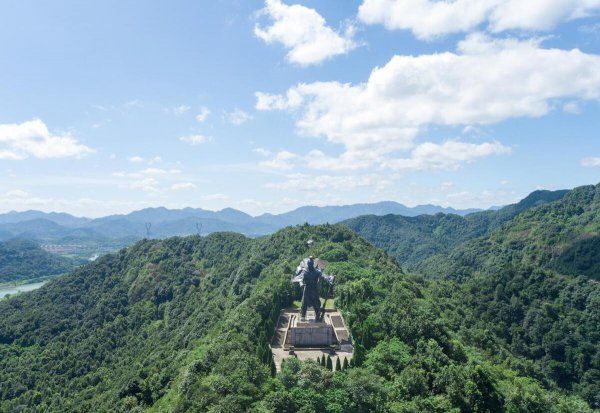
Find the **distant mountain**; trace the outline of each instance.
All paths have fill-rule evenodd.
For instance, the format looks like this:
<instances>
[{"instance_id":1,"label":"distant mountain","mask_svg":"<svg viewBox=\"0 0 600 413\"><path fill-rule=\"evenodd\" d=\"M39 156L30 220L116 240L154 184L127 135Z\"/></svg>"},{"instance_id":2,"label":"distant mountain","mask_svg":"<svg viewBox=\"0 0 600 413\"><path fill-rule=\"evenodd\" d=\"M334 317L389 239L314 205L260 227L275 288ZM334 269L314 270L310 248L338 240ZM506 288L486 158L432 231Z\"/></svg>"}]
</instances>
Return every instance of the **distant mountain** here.
<instances>
[{"instance_id":1,"label":"distant mountain","mask_svg":"<svg viewBox=\"0 0 600 413\"><path fill-rule=\"evenodd\" d=\"M411 208L395 202L379 202L381 203L322 207L310 206L302 207L289 212L276 215L266 214L255 217L230 207L219 211L211 211L198 208L170 209L163 207L147 208L126 214L119 214L93 219L76 217L63 213L46 213L38 211L12 212L0 215L0 240L15 237L25 238L47 243L60 243L69 242L79 244L99 243L104 244L110 241L129 239L130 243L148 236L146 224L150 224L149 233L151 238L164 238L177 235L191 235L200 232L204 234L222 231L238 232L251 236L260 236L273 233L283 227L300 224L307 222L312 224L333 223L365 214L382 215L393 213L411 216L443 212L464 215L478 210L458 210L430 205L424 205ZM122 242L114 244L121 246Z\"/></svg>"},{"instance_id":2,"label":"distant mountain","mask_svg":"<svg viewBox=\"0 0 600 413\"><path fill-rule=\"evenodd\" d=\"M0 224L0 231L10 233L11 237L15 237L43 241L52 240L66 236L74 228L67 227L45 218L37 218L34 219L11 223Z\"/></svg>"},{"instance_id":3,"label":"distant mountain","mask_svg":"<svg viewBox=\"0 0 600 413\"><path fill-rule=\"evenodd\" d=\"M52 212L48 213L34 210L20 212L12 211L4 214L0 214L0 224L8 224L41 219L50 221L62 226L69 227L79 227L88 223L92 220L88 218L78 217L65 213L60 213Z\"/></svg>"},{"instance_id":4,"label":"distant mountain","mask_svg":"<svg viewBox=\"0 0 600 413\"><path fill-rule=\"evenodd\" d=\"M461 243L490 233L504 223L510 220L527 209L562 199L569 192L565 190L557 191L535 191L521 201L494 211L490 210L472 213L463 217L455 214L422 215L418 216L392 215L378 216L372 215L362 216L341 222L375 245L385 249L388 253L396 257L403 266L410 269L427 258L436 254L448 252Z\"/></svg>"},{"instance_id":5,"label":"distant mountain","mask_svg":"<svg viewBox=\"0 0 600 413\"><path fill-rule=\"evenodd\" d=\"M276 215L268 214L262 214L255 219L278 227L301 224L306 222L311 224L336 223L348 219L363 215L375 215L379 216L393 214L407 216L416 216L424 214L451 213L463 216L473 212L482 211L478 209L457 210L452 208L444 208L439 206L429 205L422 205L414 207L408 207L402 204L390 201L368 204L359 204L340 206L327 206L323 207L311 206L307 206L301 207L289 212Z\"/></svg>"},{"instance_id":6,"label":"distant mountain","mask_svg":"<svg viewBox=\"0 0 600 413\"><path fill-rule=\"evenodd\" d=\"M43 250L36 244L28 240L14 239L0 243L0 283L27 280L58 275L72 270L76 264L73 260L49 253Z\"/></svg>"}]
</instances>

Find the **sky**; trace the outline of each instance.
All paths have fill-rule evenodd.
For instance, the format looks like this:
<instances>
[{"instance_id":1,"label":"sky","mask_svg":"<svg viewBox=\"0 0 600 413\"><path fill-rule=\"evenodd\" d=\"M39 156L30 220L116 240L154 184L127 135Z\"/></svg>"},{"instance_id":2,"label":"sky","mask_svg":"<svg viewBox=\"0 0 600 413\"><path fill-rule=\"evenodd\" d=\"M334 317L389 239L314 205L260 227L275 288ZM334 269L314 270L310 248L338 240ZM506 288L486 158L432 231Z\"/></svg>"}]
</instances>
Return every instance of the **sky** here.
<instances>
[{"instance_id":1,"label":"sky","mask_svg":"<svg viewBox=\"0 0 600 413\"><path fill-rule=\"evenodd\" d=\"M229 206L254 214L284 212L303 205L334 205L392 200L411 206L428 203L459 208L484 208L514 203L536 189L560 189L600 183L600 0L298 0L109 0L0 1L0 212L34 209L94 217L152 207L221 209Z\"/></svg>"}]
</instances>

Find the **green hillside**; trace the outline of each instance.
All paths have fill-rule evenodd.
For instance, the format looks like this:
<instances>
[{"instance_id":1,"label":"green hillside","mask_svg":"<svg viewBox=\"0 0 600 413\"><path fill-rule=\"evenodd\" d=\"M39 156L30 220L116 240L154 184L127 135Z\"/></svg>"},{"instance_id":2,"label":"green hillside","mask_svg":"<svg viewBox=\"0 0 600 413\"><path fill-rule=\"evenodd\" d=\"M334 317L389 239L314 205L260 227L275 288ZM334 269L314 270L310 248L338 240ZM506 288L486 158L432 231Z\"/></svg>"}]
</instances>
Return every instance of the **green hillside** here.
<instances>
[{"instance_id":1,"label":"green hillside","mask_svg":"<svg viewBox=\"0 0 600 413\"><path fill-rule=\"evenodd\" d=\"M527 209L562 199L568 191L540 191L534 192L518 203L504 207L496 211L488 211L473 213L464 217L452 214L421 215L414 217L395 215L378 216L372 215L363 216L342 222L344 224L375 245L384 249L398 260L404 268L412 269L419 265L422 261L436 254L447 253L457 246L466 241L489 234L501 225Z\"/></svg>"},{"instance_id":2,"label":"green hillside","mask_svg":"<svg viewBox=\"0 0 600 413\"><path fill-rule=\"evenodd\" d=\"M600 274L596 270L600 262L600 250L595 248L600 228L600 185L580 187L568 192L562 200L527 209L486 238L480 238L465 243L448 254L434 257L421 263L417 267L430 276L445 276L455 278L462 278L483 269L490 270L495 268L520 267L555 269L566 275L584 275L593 279L600 279Z\"/></svg>"},{"instance_id":3,"label":"green hillside","mask_svg":"<svg viewBox=\"0 0 600 413\"><path fill-rule=\"evenodd\" d=\"M488 357L498 364L510 357L517 357L508 364L523 375L534 377L544 383L554 383L566 391L578 393L596 408L600 407L600 306L600 289L598 267L600 256L597 240L600 217L599 210L600 186L585 186L570 191L560 200L524 209L511 220L505 222L489 235L466 241L446 253L434 255L414 265L415 270L425 276L431 299L440 304L452 330L458 332L468 345L484 349ZM398 238L384 239L392 254L399 245L406 245L406 235L396 231ZM470 231L467 220L455 232L461 234Z\"/></svg>"},{"instance_id":4,"label":"green hillside","mask_svg":"<svg viewBox=\"0 0 600 413\"><path fill-rule=\"evenodd\" d=\"M0 411L86 412L110 412L152 411L157 412L411 412L460 412L537 411L552 412L591 411L582 399L564 394L555 382L539 378L519 366L529 363L522 356L513 356L505 347L503 361L489 356L486 346L467 345L462 332L452 329L461 311L436 298L437 289L404 273L393 260L341 226L291 227L265 239L253 240L234 234L219 233L204 237L173 238L162 241L143 241L53 281L39 290L0 302ZM310 253L330 261L329 271L337 274L336 303L344 313L355 341L355 365L346 371L333 373L313 362L287 361L275 379L267 343L279 310L298 298L288 279L299 260ZM310 237L316 241L310 250L305 243Z\"/></svg>"},{"instance_id":5,"label":"green hillside","mask_svg":"<svg viewBox=\"0 0 600 413\"><path fill-rule=\"evenodd\" d=\"M0 283L29 280L61 274L69 271L75 267L75 261L53 254L46 252L34 243L26 240L15 239L7 241L0 242Z\"/></svg>"}]
</instances>

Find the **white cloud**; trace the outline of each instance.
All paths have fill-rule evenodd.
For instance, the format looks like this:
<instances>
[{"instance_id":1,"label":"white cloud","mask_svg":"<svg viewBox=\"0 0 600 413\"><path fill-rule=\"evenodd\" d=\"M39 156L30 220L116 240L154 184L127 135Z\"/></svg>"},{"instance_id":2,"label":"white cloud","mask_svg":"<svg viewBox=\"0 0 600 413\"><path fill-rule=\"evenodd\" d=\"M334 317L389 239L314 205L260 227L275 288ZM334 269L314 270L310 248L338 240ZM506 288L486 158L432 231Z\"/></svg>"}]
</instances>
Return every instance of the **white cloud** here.
<instances>
[{"instance_id":1,"label":"white cloud","mask_svg":"<svg viewBox=\"0 0 600 413\"><path fill-rule=\"evenodd\" d=\"M579 102L572 101L568 101L570 102L566 102L563 106L563 110L567 113L574 114L580 114L581 112L581 108Z\"/></svg>"},{"instance_id":2,"label":"white cloud","mask_svg":"<svg viewBox=\"0 0 600 413\"><path fill-rule=\"evenodd\" d=\"M582 33L590 35L597 36L600 34L600 22L598 23L580 26L578 30Z\"/></svg>"},{"instance_id":3,"label":"white cloud","mask_svg":"<svg viewBox=\"0 0 600 413\"><path fill-rule=\"evenodd\" d=\"M459 168L463 163L494 155L511 153L511 149L497 142L477 144L459 142L457 141L447 141L442 144L426 143L421 144L412 150L410 158L402 159L394 159L387 162L385 166L389 167L396 170L427 170L432 169L455 170Z\"/></svg>"},{"instance_id":4,"label":"white cloud","mask_svg":"<svg viewBox=\"0 0 600 413\"><path fill-rule=\"evenodd\" d=\"M562 22L587 16L600 10L600 0L456 0L444 1L422 0L363 0L358 15L360 20L368 24L382 24L390 30L410 30L418 38L429 39L446 34L471 31L485 25L491 32L500 32L513 29L528 30L548 30Z\"/></svg>"},{"instance_id":5,"label":"white cloud","mask_svg":"<svg viewBox=\"0 0 600 413\"><path fill-rule=\"evenodd\" d=\"M144 105L142 101L138 99L134 99L124 103L125 108L142 108Z\"/></svg>"},{"instance_id":6,"label":"white cloud","mask_svg":"<svg viewBox=\"0 0 600 413\"><path fill-rule=\"evenodd\" d=\"M9 191L6 193L6 197L13 198L24 198L29 197L29 193L23 190L17 189Z\"/></svg>"},{"instance_id":7,"label":"white cloud","mask_svg":"<svg viewBox=\"0 0 600 413\"><path fill-rule=\"evenodd\" d=\"M181 183L176 183L171 186L171 189L174 190L178 191L181 190L187 190L196 189L197 187L196 185L190 182L179 182Z\"/></svg>"},{"instance_id":8,"label":"white cloud","mask_svg":"<svg viewBox=\"0 0 600 413\"><path fill-rule=\"evenodd\" d=\"M230 199L229 196L226 195L221 193L213 193L215 194L210 194L199 197L204 200L213 201L225 201Z\"/></svg>"},{"instance_id":9,"label":"white cloud","mask_svg":"<svg viewBox=\"0 0 600 413\"><path fill-rule=\"evenodd\" d=\"M181 170L177 169L169 169L169 170L158 168L146 168L136 172L124 172L122 171L111 174L116 177L127 177L132 178L151 177L155 177L169 175L176 175L181 173Z\"/></svg>"},{"instance_id":10,"label":"white cloud","mask_svg":"<svg viewBox=\"0 0 600 413\"><path fill-rule=\"evenodd\" d=\"M177 169L173 169L167 170L159 168L147 168L138 172L139 175L154 176L166 175L177 174L181 173L181 170Z\"/></svg>"},{"instance_id":11,"label":"white cloud","mask_svg":"<svg viewBox=\"0 0 600 413\"><path fill-rule=\"evenodd\" d=\"M270 169L288 170L293 168L293 162L298 156L288 151L279 151L273 158L269 160L260 162L259 165L262 167Z\"/></svg>"},{"instance_id":12,"label":"white cloud","mask_svg":"<svg viewBox=\"0 0 600 413\"><path fill-rule=\"evenodd\" d=\"M328 175L315 175L299 174L289 174L284 182L267 184L267 188L282 190L313 191L319 190L340 191L349 191L363 187L371 187L381 190L386 188L392 184L392 181L379 175L350 175L346 176Z\"/></svg>"},{"instance_id":13,"label":"white cloud","mask_svg":"<svg viewBox=\"0 0 600 413\"><path fill-rule=\"evenodd\" d=\"M79 158L88 154L95 152L92 148L86 146L80 143L69 133L57 134L51 133L44 122L39 119L36 119L18 124L0 124L0 159L9 160L20 160L32 156L39 159L60 158L74 157Z\"/></svg>"},{"instance_id":14,"label":"white cloud","mask_svg":"<svg viewBox=\"0 0 600 413\"><path fill-rule=\"evenodd\" d=\"M253 116L247 112L244 111L238 108L236 108L231 112L226 114L226 118L228 122L234 125L240 125L248 121L253 119Z\"/></svg>"},{"instance_id":15,"label":"white cloud","mask_svg":"<svg viewBox=\"0 0 600 413\"><path fill-rule=\"evenodd\" d=\"M394 56L385 66L374 69L367 82L358 84L344 84L337 82L317 82L297 85L282 95L257 94L256 108L260 110L287 110L297 115L296 127L302 135L323 137L333 143L343 145L345 152L338 160L341 164L352 165L349 160L364 161L368 164L390 160L394 152L413 149L415 137L431 125L463 126L491 124L518 117L540 117L546 115L562 101L600 100L600 56L574 50L544 49L538 40L493 39L481 34L473 34L459 44L457 52L415 56Z\"/></svg>"},{"instance_id":16,"label":"white cloud","mask_svg":"<svg viewBox=\"0 0 600 413\"><path fill-rule=\"evenodd\" d=\"M154 178L143 178L145 179L136 180L130 183L128 187L132 189L140 189L146 192L153 193L157 193L161 192L158 181Z\"/></svg>"},{"instance_id":17,"label":"white cloud","mask_svg":"<svg viewBox=\"0 0 600 413\"><path fill-rule=\"evenodd\" d=\"M179 138L180 141L185 142L193 146L196 146L213 141L213 138L199 134L195 134L195 135L184 136Z\"/></svg>"},{"instance_id":18,"label":"white cloud","mask_svg":"<svg viewBox=\"0 0 600 413\"><path fill-rule=\"evenodd\" d=\"M165 109L165 112L177 116L181 116L188 112L191 108L190 106L182 104L174 107Z\"/></svg>"},{"instance_id":19,"label":"white cloud","mask_svg":"<svg viewBox=\"0 0 600 413\"><path fill-rule=\"evenodd\" d=\"M198 113L195 117L196 121L200 123L204 122L208 117L211 112L210 111L207 107L203 106L204 107L201 107Z\"/></svg>"},{"instance_id":20,"label":"white cloud","mask_svg":"<svg viewBox=\"0 0 600 413\"><path fill-rule=\"evenodd\" d=\"M128 162L129 161L133 163L140 163L144 161L144 158L143 158L139 156L135 155L128 158Z\"/></svg>"},{"instance_id":21,"label":"white cloud","mask_svg":"<svg viewBox=\"0 0 600 413\"><path fill-rule=\"evenodd\" d=\"M514 191L504 190L484 190L479 192L461 191L447 194L444 200L439 200L442 206L458 208L479 208L486 209L492 206L505 205L511 204L517 202L526 195L518 194Z\"/></svg>"},{"instance_id":22,"label":"white cloud","mask_svg":"<svg viewBox=\"0 0 600 413\"><path fill-rule=\"evenodd\" d=\"M255 35L267 43L281 43L288 49L287 58L290 62L305 66L319 63L334 56L347 53L358 46L352 39L354 30L350 25L343 34L328 27L325 20L316 10L300 5L287 5L278 0L266 0L263 11L272 21L272 25L268 27L262 27L257 24L254 30Z\"/></svg>"},{"instance_id":23,"label":"white cloud","mask_svg":"<svg viewBox=\"0 0 600 413\"><path fill-rule=\"evenodd\" d=\"M268 150L263 148L254 148L252 151L260 155L261 156L266 157L271 155L271 151Z\"/></svg>"},{"instance_id":24,"label":"white cloud","mask_svg":"<svg viewBox=\"0 0 600 413\"><path fill-rule=\"evenodd\" d=\"M9 150L0 150L0 160L21 160L26 158L26 156Z\"/></svg>"},{"instance_id":25,"label":"white cloud","mask_svg":"<svg viewBox=\"0 0 600 413\"><path fill-rule=\"evenodd\" d=\"M113 173L111 176L122 179L122 183L118 186L122 188L133 189L139 189L152 194L157 194L162 192L161 188L164 184L175 179L181 179L177 176L182 173L180 169L165 169L151 167L133 172L127 172L121 171ZM171 188L174 189L175 182Z\"/></svg>"},{"instance_id":26,"label":"white cloud","mask_svg":"<svg viewBox=\"0 0 600 413\"><path fill-rule=\"evenodd\" d=\"M582 159L581 164L582 166L587 167L600 167L600 157L587 157L589 158Z\"/></svg>"}]
</instances>

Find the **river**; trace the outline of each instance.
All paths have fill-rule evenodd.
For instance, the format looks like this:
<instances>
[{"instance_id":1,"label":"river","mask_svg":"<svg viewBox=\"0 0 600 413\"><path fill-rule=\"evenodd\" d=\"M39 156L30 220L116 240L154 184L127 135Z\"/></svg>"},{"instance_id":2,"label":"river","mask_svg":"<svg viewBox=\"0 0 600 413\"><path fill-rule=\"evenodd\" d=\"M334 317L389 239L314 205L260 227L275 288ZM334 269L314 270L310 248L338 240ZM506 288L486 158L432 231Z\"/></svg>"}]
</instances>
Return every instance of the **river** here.
<instances>
[{"instance_id":1,"label":"river","mask_svg":"<svg viewBox=\"0 0 600 413\"><path fill-rule=\"evenodd\" d=\"M19 285L18 286L4 285L0 286L0 300L9 294L12 295L17 293L31 291L39 288L44 285L47 281L39 282Z\"/></svg>"}]
</instances>

